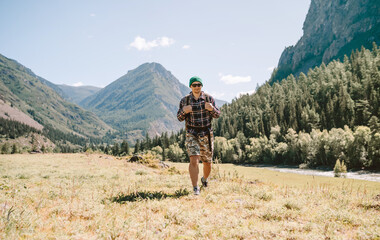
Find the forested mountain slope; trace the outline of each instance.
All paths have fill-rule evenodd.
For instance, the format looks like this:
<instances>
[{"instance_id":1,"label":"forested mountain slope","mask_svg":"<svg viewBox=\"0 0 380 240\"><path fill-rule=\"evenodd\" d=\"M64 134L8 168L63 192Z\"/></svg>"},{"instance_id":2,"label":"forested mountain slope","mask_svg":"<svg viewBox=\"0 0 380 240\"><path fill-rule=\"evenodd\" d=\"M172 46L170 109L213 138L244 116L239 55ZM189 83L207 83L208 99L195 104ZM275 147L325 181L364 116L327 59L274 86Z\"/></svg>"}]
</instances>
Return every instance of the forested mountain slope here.
<instances>
[{"instance_id":1,"label":"forested mountain slope","mask_svg":"<svg viewBox=\"0 0 380 240\"><path fill-rule=\"evenodd\" d=\"M75 134L84 137L93 137L98 138L104 136L111 128L97 117L96 115L64 100L58 93L43 83L42 78L36 75L29 69L15 61L0 55L0 98L11 107L20 110L46 128L55 129L65 133Z\"/></svg>"},{"instance_id":2,"label":"forested mountain slope","mask_svg":"<svg viewBox=\"0 0 380 240\"><path fill-rule=\"evenodd\" d=\"M255 94L244 96L223 107L223 113L215 125L217 135L232 138L236 137L237 132L241 131L247 137L269 136L272 127L279 125L284 132L291 128L296 131L304 131L309 132L313 129L321 129L342 128L346 125L351 128L360 125L368 126L371 117L380 117L380 79L379 75L380 61L379 48L374 44L373 52L363 49L352 54L350 58L345 57L344 62L332 61L327 66L324 64L309 71L306 75L302 73L297 78L292 75L273 86L266 84L259 88Z\"/></svg>"}]
</instances>

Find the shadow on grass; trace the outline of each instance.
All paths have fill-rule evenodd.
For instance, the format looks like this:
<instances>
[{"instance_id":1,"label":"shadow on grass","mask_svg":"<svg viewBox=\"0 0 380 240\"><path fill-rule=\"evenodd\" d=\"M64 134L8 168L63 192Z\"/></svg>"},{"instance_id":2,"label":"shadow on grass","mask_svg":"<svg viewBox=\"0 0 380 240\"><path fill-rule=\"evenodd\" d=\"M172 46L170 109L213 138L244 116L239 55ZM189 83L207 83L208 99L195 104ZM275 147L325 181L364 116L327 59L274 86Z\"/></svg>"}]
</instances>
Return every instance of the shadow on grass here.
<instances>
[{"instance_id":1,"label":"shadow on grass","mask_svg":"<svg viewBox=\"0 0 380 240\"><path fill-rule=\"evenodd\" d=\"M180 190L176 190L174 194L168 194L161 191L157 191L153 192L149 191L136 192L129 194L119 193L119 195L110 199L111 202L114 202L122 204L126 202L132 202L144 200L161 200L167 198L180 198L180 197L189 195L191 193L186 189L178 189Z\"/></svg>"},{"instance_id":2,"label":"shadow on grass","mask_svg":"<svg viewBox=\"0 0 380 240\"><path fill-rule=\"evenodd\" d=\"M359 204L358 206L363 208L367 210L372 209L379 211L380 211L380 203L369 203L367 204Z\"/></svg>"}]
</instances>

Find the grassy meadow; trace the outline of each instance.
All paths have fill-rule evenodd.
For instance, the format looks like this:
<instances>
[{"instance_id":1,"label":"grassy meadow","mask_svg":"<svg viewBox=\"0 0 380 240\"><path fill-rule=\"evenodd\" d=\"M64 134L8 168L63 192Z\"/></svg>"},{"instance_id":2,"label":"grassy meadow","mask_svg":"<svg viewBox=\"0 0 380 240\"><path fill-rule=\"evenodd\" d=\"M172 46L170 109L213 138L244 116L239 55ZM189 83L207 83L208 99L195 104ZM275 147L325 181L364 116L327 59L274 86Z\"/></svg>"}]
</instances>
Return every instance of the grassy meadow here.
<instances>
[{"instance_id":1,"label":"grassy meadow","mask_svg":"<svg viewBox=\"0 0 380 240\"><path fill-rule=\"evenodd\" d=\"M265 169L236 166L229 164L214 164L208 190L204 188L199 196L192 195L190 181L187 170L188 163L168 163L171 168L165 169L157 167L153 160L148 164L128 163L124 159L98 154L17 154L15 155L0 155L0 239L380 239L380 183L359 180L318 177L276 172Z\"/></svg>"}]
</instances>

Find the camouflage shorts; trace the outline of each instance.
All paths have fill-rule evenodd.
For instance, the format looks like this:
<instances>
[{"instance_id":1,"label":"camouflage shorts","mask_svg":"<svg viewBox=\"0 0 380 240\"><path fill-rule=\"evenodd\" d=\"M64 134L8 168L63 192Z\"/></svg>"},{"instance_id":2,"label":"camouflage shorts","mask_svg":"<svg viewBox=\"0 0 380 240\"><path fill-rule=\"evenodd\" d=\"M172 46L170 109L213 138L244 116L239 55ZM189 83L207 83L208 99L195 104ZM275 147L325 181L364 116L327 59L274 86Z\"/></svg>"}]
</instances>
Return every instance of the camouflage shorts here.
<instances>
[{"instance_id":1,"label":"camouflage shorts","mask_svg":"<svg viewBox=\"0 0 380 240\"><path fill-rule=\"evenodd\" d=\"M211 131L210 135L211 143L211 151L209 147L209 142L208 135L206 135L202 137L197 137L189 133L186 133L186 141L185 143L187 150L189 156L200 155L200 160L203 162L208 162L212 163L213 151L213 134Z\"/></svg>"}]
</instances>

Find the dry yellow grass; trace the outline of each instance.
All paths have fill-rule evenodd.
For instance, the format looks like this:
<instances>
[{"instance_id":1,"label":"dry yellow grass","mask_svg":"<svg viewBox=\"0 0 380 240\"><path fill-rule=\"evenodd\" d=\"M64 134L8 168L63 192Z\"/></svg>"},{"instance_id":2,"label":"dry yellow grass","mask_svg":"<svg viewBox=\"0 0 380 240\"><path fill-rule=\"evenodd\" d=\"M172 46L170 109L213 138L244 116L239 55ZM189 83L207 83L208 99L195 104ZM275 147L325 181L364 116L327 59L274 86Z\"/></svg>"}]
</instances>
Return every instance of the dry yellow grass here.
<instances>
[{"instance_id":1,"label":"dry yellow grass","mask_svg":"<svg viewBox=\"0 0 380 240\"><path fill-rule=\"evenodd\" d=\"M190 182L186 169L186 164L173 164L181 171L171 171L148 167L135 163L127 163L109 156L93 154L38 154L34 155L0 155L0 239L7 239L380 239L380 183L352 180L315 178L311 180L306 176L273 172L265 170L230 169L235 166L222 165L215 169L208 189L201 192L200 196L189 195L178 198L168 198L160 200L145 200L121 204L113 202L109 199L120 194L127 194L140 191L160 191L170 194L181 188L190 188Z\"/></svg>"}]
</instances>

